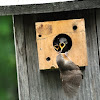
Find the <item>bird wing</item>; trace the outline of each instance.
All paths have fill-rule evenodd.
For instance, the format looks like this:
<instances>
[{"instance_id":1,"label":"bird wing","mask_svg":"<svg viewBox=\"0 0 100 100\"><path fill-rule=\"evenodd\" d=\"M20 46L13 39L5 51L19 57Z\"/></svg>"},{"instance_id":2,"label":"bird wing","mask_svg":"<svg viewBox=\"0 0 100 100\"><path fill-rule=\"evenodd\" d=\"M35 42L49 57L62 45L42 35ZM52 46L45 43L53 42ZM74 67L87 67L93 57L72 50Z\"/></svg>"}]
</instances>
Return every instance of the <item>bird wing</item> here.
<instances>
[{"instance_id":1,"label":"bird wing","mask_svg":"<svg viewBox=\"0 0 100 100\"><path fill-rule=\"evenodd\" d=\"M64 73L63 75L61 72L62 85L67 96L71 97L76 94L82 80L82 74L80 70L75 71L77 70L72 70L74 71L66 72L67 74Z\"/></svg>"},{"instance_id":2,"label":"bird wing","mask_svg":"<svg viewBox=\"0 0 100 100\"><path fill-rule=\"evenodd\" d=\"M79 67L71 61L66 61L68 60L63 59L64 60L64 64L63 67L69 70L79 70Z\"/></svg>"}]
</instances>

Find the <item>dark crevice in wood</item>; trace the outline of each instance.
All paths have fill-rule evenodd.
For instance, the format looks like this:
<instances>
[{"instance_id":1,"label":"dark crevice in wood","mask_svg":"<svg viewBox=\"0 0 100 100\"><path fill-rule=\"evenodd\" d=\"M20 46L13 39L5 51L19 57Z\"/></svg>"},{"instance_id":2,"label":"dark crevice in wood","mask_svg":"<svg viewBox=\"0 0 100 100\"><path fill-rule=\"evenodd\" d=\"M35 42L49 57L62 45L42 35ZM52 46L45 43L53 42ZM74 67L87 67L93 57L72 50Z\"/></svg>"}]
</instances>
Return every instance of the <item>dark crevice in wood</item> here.
<instances>
[{"instance_id":1,"label":"dark crevice in wood","mask_svg":"<svg viewBox=\"0 0 100 100\"><path fill-rule=\"evenodd\" d=\"M25 33L26 47L26 54L27 58L28 70L29 82L30 88L29 86L30 90L30 96L31 100L33 100L33 96L36 100L42 100L41 95L42 92L40 80L40 74L41 74L39 70L38 60L37 56L36 41L35 26L35 18L33 15L33 19L31 15L24 15L24 19Z\"/></svg>"},{"instance_id":2,"label":"dark crevice in wood","mask_svg":"<svg viewBox=\"0 0 100 100\"><path fill-rule=\"evenodd\" d=\"M25 33L26 33L25 27L26 29L25 24L26 24L25 21L24 14L23 16L23 20L24 30L24 34L25 46L26 59L27 69L28 80L29 88L29 92L30 100L31 100L31 92L30 88L31 88L30 84L29 80L30 81L29 79L30 75L29 77L29 73L28 69L29 71L28 66L29 68L28 63L27 53L26 46L27 46L26 42L27 38Z\"/></svg>"},{"instance_id":3,"label":"dark crevice in wood","mask_svg":"<svg viewBox=\"0 0 100 100\"><path fill-rule=\"evenodd\" d=\"M83 0L77 0L80 1L85 1Z\"/></svg>"},{"instance_id":4,"label":"dark crevice in wood","mask_svg":"<svg viewBox=\"0 0 100 100\"><path fill-rule=\"evenodd\" d=\"M78 11L76 10L74 11L69 12L71 11L64 12L66 11L61 12L57 12L55 13L56 12L52 13L47 13L35 14L36 18L37 18L36 21L37 22L52 21L65 20L72 19L85 18L83 17L88 15L88 13L86 13L90 10L82 10ZM90 12L90 14L91 14L91 13Z\"/></svg>"},{"instance_id":5,"label":"dark crevice in wood","mask_svg":"<svg viewBox=\"0 0 100 100\"><path fill-rule=\"evenodd\" d=\"M25 26L24 19L24 15L22 15L23 17L23 27L24 25L23 29L24 33L24 37L25 49L25 55L26 53L27 54L26 47L26 39L27 39L25 35ZM30 90L29 77L28 70L28 66L27 55L26 54L26 58L27 71L28 80L29 88L29 97L31 97L30 94L31 94ZM30 98L29 98L30 100L32 99Z\"/></svg>"},{"instance_id":6,"label":"dark crevice in wood","mask_svg":"<svg viewBox=\"0 0 100 100\"><path fill-rule=\"evenodd\" d=\"M82 72L86 70L84 69L89 66L83 66L81 67L80 68L80 69Z\"/></svg>"},{"instance_id":7,"label":"dark crevice in wood","mask_svg":"<svg viewBox=\"0 0 100 100\"><path fill-rule=\"evenodd\" d=\"M95 27L96 27L96 35L97 35L97 46L98 46L98 59L99 59L99 68L100 68L100 51L99 51L99 38L98 37L100 37L98 36L98 31L97 31L97 21L98 19L97 19L96 9L95 9ZM100 70L100 69L99 69Z\"/></svg>"}]
</instances>

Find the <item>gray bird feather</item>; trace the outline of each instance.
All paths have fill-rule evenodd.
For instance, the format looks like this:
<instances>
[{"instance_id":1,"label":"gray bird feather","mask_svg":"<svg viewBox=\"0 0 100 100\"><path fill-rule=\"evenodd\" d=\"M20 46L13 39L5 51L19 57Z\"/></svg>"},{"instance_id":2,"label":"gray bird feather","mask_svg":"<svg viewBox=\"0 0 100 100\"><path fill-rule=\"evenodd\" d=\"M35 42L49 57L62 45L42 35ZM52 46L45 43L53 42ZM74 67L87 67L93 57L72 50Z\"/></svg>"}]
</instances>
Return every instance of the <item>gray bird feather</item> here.
<instances>
[{"instance_id":1,"label":"gray bird feather","mask_svg":"<svg viewBox=\"0 0 100 100\"><path fill-rule=\"evenodd\" d=\"M77 92L79 88L80 84L82 80L82 73L78 66L71 61L65 60L61 54L60 54L56 57L56 61L60 71L60 77L62 81L62 85L64 89L65 93L68 97L74 97L72 96L76 95Z\"/></svg>"},{"instance_id":2,"label":"gray bird feather","mask_svg":"<svg viewBox=\"0 0 100 100\"><path fill-rule=\"evenodd\" d=\"M63 43L67 44L68 42L66 38L63 37L59 39L60 44L61 43Z\"/></svg>"}]
</instances>

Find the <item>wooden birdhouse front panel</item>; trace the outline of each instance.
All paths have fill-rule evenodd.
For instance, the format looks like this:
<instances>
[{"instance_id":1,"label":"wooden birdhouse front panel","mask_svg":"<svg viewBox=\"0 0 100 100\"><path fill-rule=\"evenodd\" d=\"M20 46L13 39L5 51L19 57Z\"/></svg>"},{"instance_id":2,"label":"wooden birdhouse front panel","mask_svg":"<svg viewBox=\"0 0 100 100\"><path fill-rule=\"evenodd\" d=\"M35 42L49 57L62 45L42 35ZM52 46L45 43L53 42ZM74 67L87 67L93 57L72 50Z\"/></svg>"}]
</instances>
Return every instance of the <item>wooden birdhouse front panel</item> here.
<instances>
[{"instance_id":1,"label":"wooden birdhouse front panel","mask_svg":"<svg viewBox=\"0 0 100 100\"><path fill-rule=\"evenodd\" d=\"M39 65L40 70L55 68L59 68L58 67L56 63L56 57L58 54L58 53L55 49L53 43L55 39L57 36L61 36L65 35L69 37L71 40L72 44L70 44L71 46L68 51L68 57L76 64L80 66L87 66L88 64L87 57L87 53L86 38L85 27L85 23L84 19L74 19L70 20L66 20L56 21L40 22L36 22L36 33L37 47L38 51ZM63 52L64 59L69 60L64 54Z\"/></svg>"}]
</instances>

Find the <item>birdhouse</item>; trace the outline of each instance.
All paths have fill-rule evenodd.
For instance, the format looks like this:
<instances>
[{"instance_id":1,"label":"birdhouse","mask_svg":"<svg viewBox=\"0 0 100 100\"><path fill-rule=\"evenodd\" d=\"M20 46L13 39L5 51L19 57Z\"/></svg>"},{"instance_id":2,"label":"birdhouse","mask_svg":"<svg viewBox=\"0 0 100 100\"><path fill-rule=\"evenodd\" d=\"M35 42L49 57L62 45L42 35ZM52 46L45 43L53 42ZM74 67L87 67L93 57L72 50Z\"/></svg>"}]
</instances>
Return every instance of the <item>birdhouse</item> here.
<instances>
[{"instance_id":1,"label":"birdhouse","mask_svg":"<svg viewBox=\"0 0 100 100\"><path fill-rule=\"evenodd\" d=\"M58 68L57 64L56 63L56 56L57 56L59 51L57 51L55 46L57 41L57 39L64 38L66 38L67 42L68 42L65 49L61 52L63 53L68 52L68 57L77 65L82 66L86 66L88 65L87 56L87 52L86 39L85 24L85 20L83 19L71 19L73 20L68 20L52 21L40 22L36 22L36 36L37 44L38 54L39 62L39 66L41 70L54 68ZM65 56L63 57L67 60L70 60ZM59 49L58 46L57 48Z\"/></svg>"},{"instance_id":2,"label":"birdhouse","mask_svg":"<svg viewBox=\"0 0 100 100\"><path fill-rule=\"evenodd\" d=\"M6 4L2 6L0 6L0 15L13 15L14 37L16 56L16 60L17 72L18 84L19 100L70 100L66 96L62 88L62 86L60 78L60 73L56 64L56 57L58 54L58 52L62 52L63 56L65 60L69 60L65 55L64 53L67 52L68 57L76 64L80 66L86 66L84 71L83 74L83 79L79 90L76 96L70 99L73 100L100 100L100 63L99 59L100 53L100 11L100 0L77 0L70 2L64 1L66 2L45 3L37 4L15 5L7 6ZM53 70L51 68L57 68ZM46 70L46 69L50 69L51 70Z\"/></svg>"}]
</instances>

